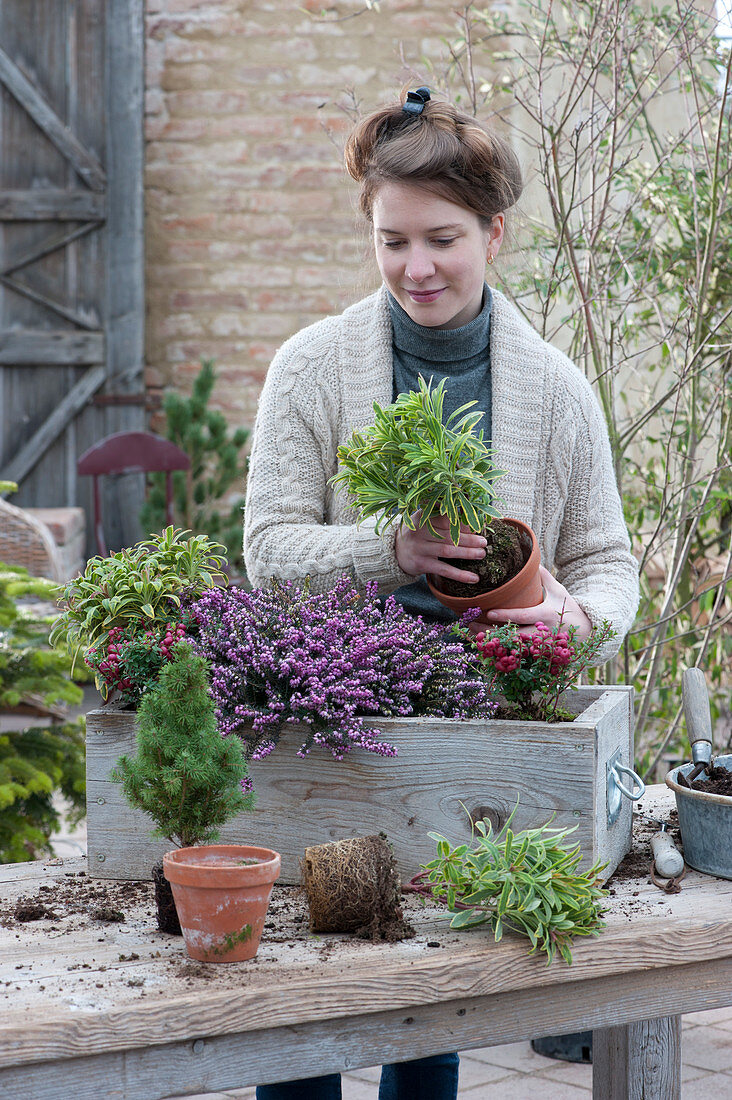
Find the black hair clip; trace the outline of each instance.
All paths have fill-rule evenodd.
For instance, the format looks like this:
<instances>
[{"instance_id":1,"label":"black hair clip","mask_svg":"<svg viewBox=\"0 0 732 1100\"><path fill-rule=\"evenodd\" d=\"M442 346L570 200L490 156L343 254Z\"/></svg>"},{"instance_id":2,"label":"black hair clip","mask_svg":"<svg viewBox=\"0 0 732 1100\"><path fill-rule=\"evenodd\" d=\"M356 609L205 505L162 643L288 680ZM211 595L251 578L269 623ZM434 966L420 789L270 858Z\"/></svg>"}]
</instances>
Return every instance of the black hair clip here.
<instances>
[{"instance_id":1,"label":"black hair clip","mask_svg":"<svg viewBox=\"0 0 732 1100\"><path fill-rule=\"evenodd\" d=\"M421 114L426 103L431 99L430 90L427 86L423 86L414 91L409 91L402 109L405 113L416 115Z\"/></svg>"}]
</instances>

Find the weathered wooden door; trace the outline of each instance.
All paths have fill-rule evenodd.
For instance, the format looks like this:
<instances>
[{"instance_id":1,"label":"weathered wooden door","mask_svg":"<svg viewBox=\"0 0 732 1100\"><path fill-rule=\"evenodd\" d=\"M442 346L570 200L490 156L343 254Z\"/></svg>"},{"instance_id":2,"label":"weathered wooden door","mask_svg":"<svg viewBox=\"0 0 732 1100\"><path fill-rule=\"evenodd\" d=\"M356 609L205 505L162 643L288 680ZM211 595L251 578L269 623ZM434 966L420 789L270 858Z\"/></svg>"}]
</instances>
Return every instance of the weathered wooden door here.
<instances>
[{"instance_id":1,"label":"weathered wooden door","mask_svg":"<svg viewBox=\"0 0 732 1100\"><path fill-rule=\"evenodd\" d=\"M143 0L0 0L0 477L17 481L21 489L12 501L22 506L85 505L89 517L90 486L76 475L76 460L83 450L112 431L143 427L143 313L144 291L142 174L143 158ZM123 507L107 510L111 546L123 539L127 518L136 519L140 484Z\"/></svg>"}]
</instances>

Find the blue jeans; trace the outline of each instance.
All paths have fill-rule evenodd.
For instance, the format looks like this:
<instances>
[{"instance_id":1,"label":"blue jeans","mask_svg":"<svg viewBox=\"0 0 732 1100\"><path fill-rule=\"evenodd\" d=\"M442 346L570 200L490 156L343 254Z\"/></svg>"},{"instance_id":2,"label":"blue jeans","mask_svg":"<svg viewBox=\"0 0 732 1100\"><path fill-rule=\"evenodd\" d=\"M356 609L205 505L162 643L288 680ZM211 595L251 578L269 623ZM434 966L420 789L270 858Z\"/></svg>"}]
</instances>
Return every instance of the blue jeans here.
<instances>
[{"instance_id":1,"label":"blue jeans","mask_svg":"<svg viewBox=\"0 0 732 1100\"><path fill-rule=\"evenodd\" d=\"M379 1091L379 1100L457 1100L459 1058L455 1052L411 1061L383 1066ZM342 1100L340 1073L298 1081L293 1081L257 1087L256 1094L257 1100Z\"/></svg>"}]
</instances>

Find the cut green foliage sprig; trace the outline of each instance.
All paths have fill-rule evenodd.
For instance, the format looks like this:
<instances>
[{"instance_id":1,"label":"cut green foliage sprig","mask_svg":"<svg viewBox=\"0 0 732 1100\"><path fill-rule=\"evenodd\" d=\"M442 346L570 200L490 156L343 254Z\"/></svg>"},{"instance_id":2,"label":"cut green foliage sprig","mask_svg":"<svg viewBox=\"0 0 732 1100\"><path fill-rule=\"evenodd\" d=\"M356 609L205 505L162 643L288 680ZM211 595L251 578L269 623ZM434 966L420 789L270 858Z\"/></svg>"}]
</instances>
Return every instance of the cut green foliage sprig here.
<instances>
[{"instance_id":1,"label":"cut green foliage sprig","mask_svg":"<svg viewBox=\"0 0 732 1100\"><path fill-rule=\"evenodd\" d=\"M374 402L375 423L361 431L355 431L348 443L338 448L340 471L330 480L333 485L345 485L362 520L376 517L376 533L396 522L402 522L411 530L416 529L412 514L420 510L422 519L436 535L433 520L444 515L449 521L451 542L458 545L461 526L477 532L492 518L499 517L494 481L503 474L493 464L493 452L484 443L482 430L476 430L483 413L467 411L477 402L468 402L451 414L443 425L444 379L434 388L420 376L419 391L400 394L392 404L383 408Z\"/></svg>"},{"instance_id":2,"label":"cut green foliage sprig","mask_svg":"<svg viewBox=\"0 0 732 1100\"><path fill-rule=\"evenodd\" d=\"M568 964L572 963L571 945L575 937L597 935L602 926L603 899L608 894L599 884L598 876L605 865L596 863L584 873L578 873L577 867L582 857L580 846L569 847L565 840L576 828L552 828L549 821L540 827L515 833L509 828L515 809L502 829L495 837L490 823L477 821L472 845L464 844L454 847L438 833L428 834L437 844L437 857L424 867L428 889L435 898L445 900L452 917L451 928L468 929L487 924L492 928L496 942L501 939L505 927L527 936L531 944L530 954L540 951L546 954L548 965L558 951Z\"/></svg>"},{"instance_id":3,"label":"cut green foliage sprig","mask_svg":"<svg viewBox=\"0 0 732 1100\"><path fill-rule=\"evenodd\" d=\"M121 550L105 558L95 557L90 559L83 574L67 583L61 591L62 612L53 625L50 637L52 645L66 646L77 654L80 650L105 639L114 628L138 627L140 634L153 626L165 626L180 606L182 592L188 593L194 598L226 578L222 568L225 560L220 552L226 548L202 535L185 536L190 533L169 526L161 535L153 535L130 548Z\"/></svg>"}]
</instances>

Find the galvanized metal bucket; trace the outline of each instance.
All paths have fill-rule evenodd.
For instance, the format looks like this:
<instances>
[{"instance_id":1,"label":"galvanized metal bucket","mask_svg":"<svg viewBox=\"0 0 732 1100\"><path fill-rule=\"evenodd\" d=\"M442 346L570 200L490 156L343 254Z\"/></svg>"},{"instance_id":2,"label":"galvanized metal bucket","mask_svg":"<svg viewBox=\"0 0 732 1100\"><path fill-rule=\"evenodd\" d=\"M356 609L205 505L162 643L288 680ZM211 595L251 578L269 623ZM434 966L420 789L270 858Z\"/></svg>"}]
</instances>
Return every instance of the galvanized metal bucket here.
<instances>
[{"instance_id":1,"label":"galvanized metal bucket","mask_svg":"<svg viewBox=\"0 0 732 1100\"><path fill-rule=\"evenodd\" d=\"M671 770L666 777L666 784L675 793L685 861L695 869L719 877L732 880L732 796L713 794L685 788L676 782L680 772L685 778L694 767L692 762ZM732 754L715 756L714 764L732 771Z\"/></svg>"}]
</instances>

